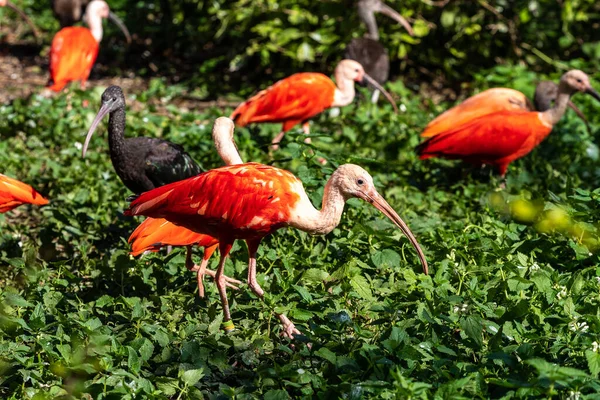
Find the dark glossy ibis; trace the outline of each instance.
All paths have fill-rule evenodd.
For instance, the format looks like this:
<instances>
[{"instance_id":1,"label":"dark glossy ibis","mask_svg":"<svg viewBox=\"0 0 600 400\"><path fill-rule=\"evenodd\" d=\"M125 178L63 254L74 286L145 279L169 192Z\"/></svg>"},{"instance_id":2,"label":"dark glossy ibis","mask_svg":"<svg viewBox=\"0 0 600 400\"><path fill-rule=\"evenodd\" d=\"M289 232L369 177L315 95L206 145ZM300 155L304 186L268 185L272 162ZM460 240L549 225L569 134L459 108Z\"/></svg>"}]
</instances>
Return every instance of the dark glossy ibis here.
<instances>
[{"instance_id":1,"label":"dark glossy ibis","mask_svg":"<svg viewBox=\"0 0 600 400\"><path fill-rule=\"evenodd\" d=\"M395 20L403 26L412 37L413 31L411 25L398 13L390 7L385 4L383 0L360 0L357 4L358 13L360 20L367 26L367 32L363 38L354 38L347 46L344 54L344 58L356 60L364 67L365 72L382 85L388 80L390 67L390 63L388 53L386 49L379 41L379 33L375 15L377 13L381 13ZM379 90L369 84L369 86L375 90L371 101L376 102L379 96Z\"/></svg>"},{"instance_id":2,"label":"dark glossy ibis","mask_svg":"<svg viewBox=\"0 0 600 400\"><path fill-rule=\"evenodd\" d=\"M124 135L126 122L125 99L122 89L117 86L110 86L102 95L102 105L88 132L81 155L85 157L89 142L99 123L105 115L109 113L109 146L112 163L118 175L127 188L138 194L161 186L170 183L194 176L202 172L201 168L181 146L159 138L137 137L125 139Z\"/></svg>"}]
</instances>

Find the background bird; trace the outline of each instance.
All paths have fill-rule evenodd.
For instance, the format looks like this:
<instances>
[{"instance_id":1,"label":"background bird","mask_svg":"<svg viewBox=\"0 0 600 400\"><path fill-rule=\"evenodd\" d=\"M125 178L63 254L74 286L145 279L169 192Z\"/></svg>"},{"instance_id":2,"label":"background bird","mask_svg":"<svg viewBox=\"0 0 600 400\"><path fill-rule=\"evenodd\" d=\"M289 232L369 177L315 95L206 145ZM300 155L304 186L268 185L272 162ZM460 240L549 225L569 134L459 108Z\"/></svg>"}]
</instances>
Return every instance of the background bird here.
<instances>
[{"instance_id":1,"label":"background bird","mask_svg":"<svg viewBox=\"0 0 600 400\"><path fill-rule=\"evenodd\" d=\"M30 186L15 179L7 177L6 175L0 174L0 213L4 213L9 211L20 205L25 204L45 205L50 202L42 196Z\"/></svg>"},{"instance_id":2,"label":"background bird","mask_svg":"<svg viewBox=\"0 0 600 400\"><path fill-rule=\"evenodd\" d=\"M22 10L16 6L11 2L7 0L0 0L0 7L7 7L13 10L14 11L28 24L36 38L39 38L40 35L38 30L36 26Z\"/></svg>"},{"instance_id":3,"label":"background bird","mask_svg":"<svg viewBox=\"0 0 600 400\"><path fill-rule=\"evenodd\" d=\"M411 25L400 14L380 0L361 0L357 2L357 8L359 17L367 29L367 33L361 38L356 38L352 39L345 49L344 58L354 60L360 63L363 67L366 73L381 85L385 84L389 78L390 62L387 50L379 41L379 31L376 20L375 14L380 13L388 16L396 21L404 27L410 36L414 35ZM378 99L380 91L375 87L372 100L375 103Z\"/></svg>"},{"instance_id":4,"label":"background bird","mask_svg":"<svg viewBox=\"0 0 600 400\"><path fill-rule=\"evenodd\" d=\"M195 232L181 226L176 225L162 218L155 218L147 217L136 229L131 235L128 241L132 248L131 254L135 256L148 251L157 251L164 246L187 246L186 263L188 270L197 272L197 279L200 298L204 296L203 278L206 273L214 278L217 272L207 269L209 259L218 246L218 240L211 236ZM243 163L235 145L233 137L234 131L233 121L225 117L220 117L214 122L212 133L213 140L218 153L227 166ZM192 244L204 248L203 260L199 266L194 263L192 257ZM225 276L227 286L235 290L241 282Z\"/></svg>"},{"instance_id":5,"label":"background bird","mask_svg":"<svg viewBox=\"0 0 600 400\"><path fill-rule=\"evenodd\" d=\"M501 111L545 111L551 108L558 95L558 85L550 81L542 81L537 86L534 94L533 103L521 92L510 88L491 88L471 97L441 114L429 123L421 134L422 137L431 137L466 123L479 117ZM583 113L569 100L567 104L587 125L587 121Z\"/></svg>"},{"instance_id":6,"label":"background bird","mask_svg":"<svg viewBox=\"0 0 600 400\"><path fill-rule=\"evenodd\" d=\"M226 329L233 329L226 293L226 287L223 272L225 261L235 240L242 239L246 241L249 251L248 284L252 291L262 299L264 292L256 280L256 252L262 239L279 228L291 226L313 234L328 234L339 224L345 203L349 198L358 197L375 206L403 231L417 251L425 273L428 272L427 261L416 239L406 224L376 190L370 175L361 167L350 164L342 165L334 172L325 186L321 211L315 209L304 190L301 181L288 171L256 163L248 163L214 169L190 179L164 186L141 195L131 203L125 215L143 215L165 219L183 227L218 238L221 256L215 279L222 302ZM284 335L291 337L300 333L285 315L279 314L279 318L284 328Z\"/></svg>"},{"instance_id":7,"label":"background bird","mask_svg":"<svg viewBox=\"0 0 600 400\"><path fill-rule=\"evenodd\" d=\"M565 112L571 95L577 92L588 93L600 101L600 95L591 87L588 76L580 70L571 70L564 74L560 80L557 98L554 107L542 112L521 111L520 107L516 110L503 110L480 116L461 124L460 119L460 113L455 125L430 138L417 147L417 152L421 159L440 157L452 159L459 159L476 164L488 164L497 167L502 177L506 174L508 165L513 161L526 155L544 139L551 131L554 125L561 119ZM448 119L448 125L453 119Z\"/></svg>"},{"instance_id":8,"label":"background bird","mask_svg":"<svg viewBox=\"0 0 600 400\"><path fill-rule=\"evenodd\" d=\"M110 11L107 3L102 0L92 0L87 6L84 19L89 28L81 27L66 27L60 30L53 38L50 53L50 73L49 90L60 91L71 81L80 81L82 89L84 88L98 54L99 46L103 36L102 19L110 17L119 26L130 42L130 36L124 24Z\"/></svg>"},{"instance_id":9,"label":"background bird","mask_svg":"<svg viewBox=\"0 0 600 400\"><path fill-rule=\"evenodd\" d=\"M285 133L301 122L303 130L306 135L310 134L309 126L309 120L327 108L346 106L352 102L355 95L354 82L359 82L365 79L383 92L397 113L397 108L390 94L386 91L364 71L363 67L358 62L351 60L342 60L335 69L336 84L328 77L320 73L298 73L277 82L238 106L231 115L237 126L243 127L250 123L273 122L283 122L282 130L272 141L272 149L276 150ZM309 137L305 141L310 142Z\"/></svg>"},{"instance_id":10,"label":"background bird","mask_svg":"<svg viewBox=\"0 0 600 400\"><path fill-rule=\"evenodd\" d=\"M135 193L141 193L169 183L184 179L201 173L201 168L181 146L158 138L138 137L125 139L124 135L126 122L125 99L122 89L117 86L109 86L102 95L102 105L89 130L82 151L82 157L85 157L90 140L97 127L106 114L109 114L108 133L109 149L111 160L117 174L128 189Z\"/></svg>"}]
</instances>

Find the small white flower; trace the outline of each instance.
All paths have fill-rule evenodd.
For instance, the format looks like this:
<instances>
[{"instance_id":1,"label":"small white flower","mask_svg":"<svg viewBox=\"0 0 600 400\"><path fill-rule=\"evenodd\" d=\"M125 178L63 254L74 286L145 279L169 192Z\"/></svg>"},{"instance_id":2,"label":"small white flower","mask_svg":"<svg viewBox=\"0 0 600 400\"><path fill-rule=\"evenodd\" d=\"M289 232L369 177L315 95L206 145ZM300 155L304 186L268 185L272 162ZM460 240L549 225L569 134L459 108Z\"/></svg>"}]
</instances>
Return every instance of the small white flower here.
<instances>
[{"instance_id":1,"label":"small white flower","mask_svg":"<svg viewBox=\"0 0 600 400\"><path fill-rule=\"evenodd\" d=\"M566 287L560 286L559 286L561 289L557 294L556 296L558 300L562 299L566 297L567 297L567 291Z\"/></svg>"},{"instance_id":2,"label":"small white flower","mask_svg":"<svg viewBox=\"0 0 600 400\"><path fill-rule=\"evenodd\" d=\"M143 117L142 120L145 124L146 123L150 121L149 120L147 117Z\"/></svg>"},{"instance_id":3,"label":"small white flower","mask_svg":"<svg viewBox=\"0 0 600 400\"><path fill-rule=\"evenodd\" d=\"M538 271L540 268L538 264L537 263L533 263L535 264L531 265L530 270L532 272Z\"/></svg>"},{"instance_id":4,"label":"small white flower","mask_svg":"<svg viewBox=\"0 0 600 400\"><path fill-rule=\"evenodd\" d=\"M579 400L580 398L581 393L578 391L569 391L569 396L568 394L567 400Z\"/></svg>"},{"instance_id":5,"label":"small white flower","mask_svg":"<svg viewBox=\"0 0 600 400\"><path fill-rule=\"evenodd\" d=\"M82 150L83 146L82 143L78 142L75 142L74 145L75 146L77 150Z\"/></svg>"},{"instance_id":6,"label":"small white flower","mask_svg":"<svg viewBox=\"0 0 600 400\"><path fill-rule=\"evenodd\" d=\"M407 111L407 108L405 104L400 104L400 108L399 106L400 111L405 112Z\"/></svg>"},{"instance_id":7,"label":"small white flower","mask_svg":"<svg viewBox=\"0 0 600 400\"><path fill-rule=\"evenodd\" d=\"M584 322L579 323L575 321L573 321L569 323L569 329L574 332L586 332L589 328L588 324Z\"/></svg>"},{"instance_id":8,"label":"small white flower","mask_svg":"<svg viewBox=\"0 0 600 400\"><path fill-rule=\"evenodd\" d=\"M297 373L301 375L305 373L305 370L301 368L299 368L298 370L297 368Z\"/></svg>"},{"instance_id":9,"label":"small white flower","mask_svg":"<svg viewBox=\"0 0 600 400\"><path fill-rule=\"evenodd\" d=\"M592 350L593 352L597 352L600 347L600 344L596 341L595 340L592 344Z\"/></svg>"},{"instance_id":10,"label":"small white flower","mask_svg":"<svg viewBox=\"0 0 600 400\"><path fill-rule=\"evenodd\" d=\"M108 180L110 178L111 174L107 171L106 171L102 173L102 177L104 180Z\"/></svg>"},{"instance_id":11,"label":"small white flower","mask_svg":"<svg viewBox=\"0 0 600 400\"><path fill-rule=\"evenodd\" d=\"M595 277L596 280L599 285L600 283L600 277Z\"/></svg>"}]
</instances>

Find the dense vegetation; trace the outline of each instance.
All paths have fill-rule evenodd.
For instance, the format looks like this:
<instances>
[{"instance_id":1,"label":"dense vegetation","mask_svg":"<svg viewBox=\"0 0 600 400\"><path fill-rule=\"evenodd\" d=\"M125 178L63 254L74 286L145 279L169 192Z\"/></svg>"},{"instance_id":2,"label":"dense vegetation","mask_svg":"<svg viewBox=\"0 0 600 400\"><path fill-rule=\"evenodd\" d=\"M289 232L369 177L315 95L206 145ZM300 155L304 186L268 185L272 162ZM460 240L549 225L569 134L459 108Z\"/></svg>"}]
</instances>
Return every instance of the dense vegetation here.
<instances>
[{"instance_id":1,"label":"dense vegetation","mask_svg":"<svg viewBox=\"0 0 600 400\"><path fill-rule=\"evenodd\" d=\"M377 187L416 233L431 264L431 276L424 276L411 245L378 211L355 199L348 203L341 225L326 237L313 237L289 228L267 238L259 252L259 282L268 294L264 303L243 288L229 295L237 330L228 335L220 329L221 309L214 285L207 279L208 298L199 300L194 275L185 270L183 250L131 258L126 239L139 221L122 215L129 194L113 171L103 134L95 136L86 160L80 157L82 140L97 110L102 87L83 92L76 89L49 99L37 95L0 106L0 172L30 183L52 201L42 208L24 206L0 216L0 397L9 399L246 398L280 399L305 397L332 398L598 398L600 365L600 181L597 104L580 94L573 99L590 119L591 131L570 112L541 146L509 168L507 190L498 190L499 182L490 169L477 170L452 161L419 161L414 152L422 126L449 104L434 105L399 81L388 84L403 111L396 116L389 106L359 102L344 108L337 118L325 113L313 122L315 156L303 142L299 129L292 132L274 161L268 157L267 144L280 127L273 125L237 129L236 140L243 158L288 168L301 178L314 204L319 206L325 180L338 163L360 163L374 176ZM128 94L128 135L160 136L182 145L207 169L221 164L210 140L211 121L232 109L184 110L169 103L198 85L217 87L203 72L218 71L238 54L248 55L239 72L239 91L227 94L236 98L261 86L250 77L268 63L274 75L286 75L302 61L297 48L303 37L278 45L253 55L244 51L282 37L279 31L268 37L252 27L260 20L273 27L280 12L293 22L294 8L272 1L246 3L113 1L130 26L144 26L147 37L159 38L163 25L171 29L173 57L190 59L210 42L224 54L213 54L206 63L189 64L186 84L166 84L171 78L151 79L148 90ZM480 2L450 2L444 9L413 0L400 4L402 12L437 25L413 44L394 26L384 38L395 56L406 42L410 61L403 68L417 76L420 61L477 90L493 86L510 86L531 95L538 76L532 69L551 70L537 54L491 45L505 34L488 28L495 16ZM516 2L503 18L521 22L530 9L531 32L519 24L519 46L540 39L539 50L569 66L595 71L599 44L592 28L598 24L598 2L564 0L560 9L556 2ZM428 39L436 42L444 13L455 13L449 31L472 19L480 26L470 39L460 36L446 48L476 53L478 45L494 53L474 59L472 55L443 57L443 49L422 51ZM333 38L321 46L311 42L316 63L333 61L352 27L350 22L323 26L323 37ZM300 2L297 11L303 18L294 29L317 26L325 9L340 14L338 2ZM275 312L285 311L306 335L293 344L280 337ZM238 243L227 266L228 276L246 277L246 248ZM16 2L43 11L35 20L49 31L56 26L41 1ZM218 32L224 18L238 9L239 28ZM491 65L496 57L524 63L484 69L475 62ZM579 40L556 44L565 29ZM161 19L166 5L171 5L169 23ZM321 167L314 156L326 157L331 163ZM170 65L154 52L159 65ZM260 13L261 7L276 10L271 14Z\"/></svg>"}]
</instances>

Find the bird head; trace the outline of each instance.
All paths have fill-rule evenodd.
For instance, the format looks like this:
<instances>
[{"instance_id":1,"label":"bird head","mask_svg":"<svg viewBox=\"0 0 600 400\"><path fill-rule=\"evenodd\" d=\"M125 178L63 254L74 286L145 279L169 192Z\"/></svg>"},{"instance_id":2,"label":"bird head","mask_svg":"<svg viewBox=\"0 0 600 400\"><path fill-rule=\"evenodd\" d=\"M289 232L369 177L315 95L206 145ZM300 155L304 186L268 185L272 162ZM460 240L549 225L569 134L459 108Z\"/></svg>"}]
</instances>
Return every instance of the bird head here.
<instances>
[{"instance_id":1,"label":"bird head","mask_svg":"<svg viewBox=\"0 0 600 400\"><path fill-rule=\"evenodd\" d=\"M405 28L411 37L414 33L412 28L406 19L393 9L385 4L383 0L359 0L357 4L359 18L366 24L369 31L369 37L375 40L379 40L379 36L374 14L379 13L386 15L396 21Z\"/></svg>"},{"instance_id":2,"label":"bird head","mask_svg":"<svg viewBox=\"0 0 600 400\"><path fill-rule=\"evenodd\" d=\"M331 184L337 187L345 200L352 198L359 198L374 206L393 222L407 237L417 252L422 264L424 273L428 275L428 265L424 254L419 244L407 225L387 202L378 192L374 186L373 179L368 172L359 166L352 164L344 164L335 171L331 178Z\"/></svg>"},{"instance_id":3,"label":"bird head","mask_svg":"<svg viewBox=\"0 0 600 400\"><path fill-rule=\"evenodd\" d=\"M558 93L558 86L555 82L549 81L541 81L536 87L534 98L535 110L542 112L552 108L552 103L556 100ZM587 126L588 130L590 129L589 123L581 110L569 99L568 105Z\"/></svg>"},{"instance_id":4,"label":"bird head","mask_svg":"<svg viewBox=\"0 0 600 400\"><path fill-rule=\"evenodd\" d=\"M125 102L125 98L122 89L118 86L111 86L105 90L101 98L101 107L88 132L82 149L82 157L85 157L90 140L97 127L101 121L106 115L119 109L124 109L126 105Z\"/></svg>"},{"instance_id":5,"label":"bird head","mask_svg":"<svg viewBox=\"0 0 600 400\"><path fill-rule=\"evenodd\" d=\"M580 92L589 94L595 98L600 101L600 94L591 86L589 76L580 70L571 70L562 75L560 80L559 87L559 91L569 92L567 93L572 94Z\"/></svg>"},{"instance_id":6,"label":"bird head","mask_svg":"<svg viewBox=\"0 0 600 400\"><path fill-rule=\"evenodd\" d=\"M122 31L126 38L127 43L131 43L131 36L127 28L120 18L110 11L108 4L103 0L93 0L87 5L84 19L85 23L89 26L97 41L100 41L102 37L102 19L107 18L116 25Z\"/></svg>"},{"instance_id":7,"label":"bird head","mask_svg":"<svg viewBox=\"0 0 600 400\"><path fill-rule=\"evenodd\" d=\"M335 72L335 76L338 81L342 80L360 82L366 81L372 85L381 92L392 105L392 106L397 114L398 110L397 107L391 95L375 80L366 73L362 65L358 61L347 59L343 59L337 66Z\"/></svg>"}]
</instances>

